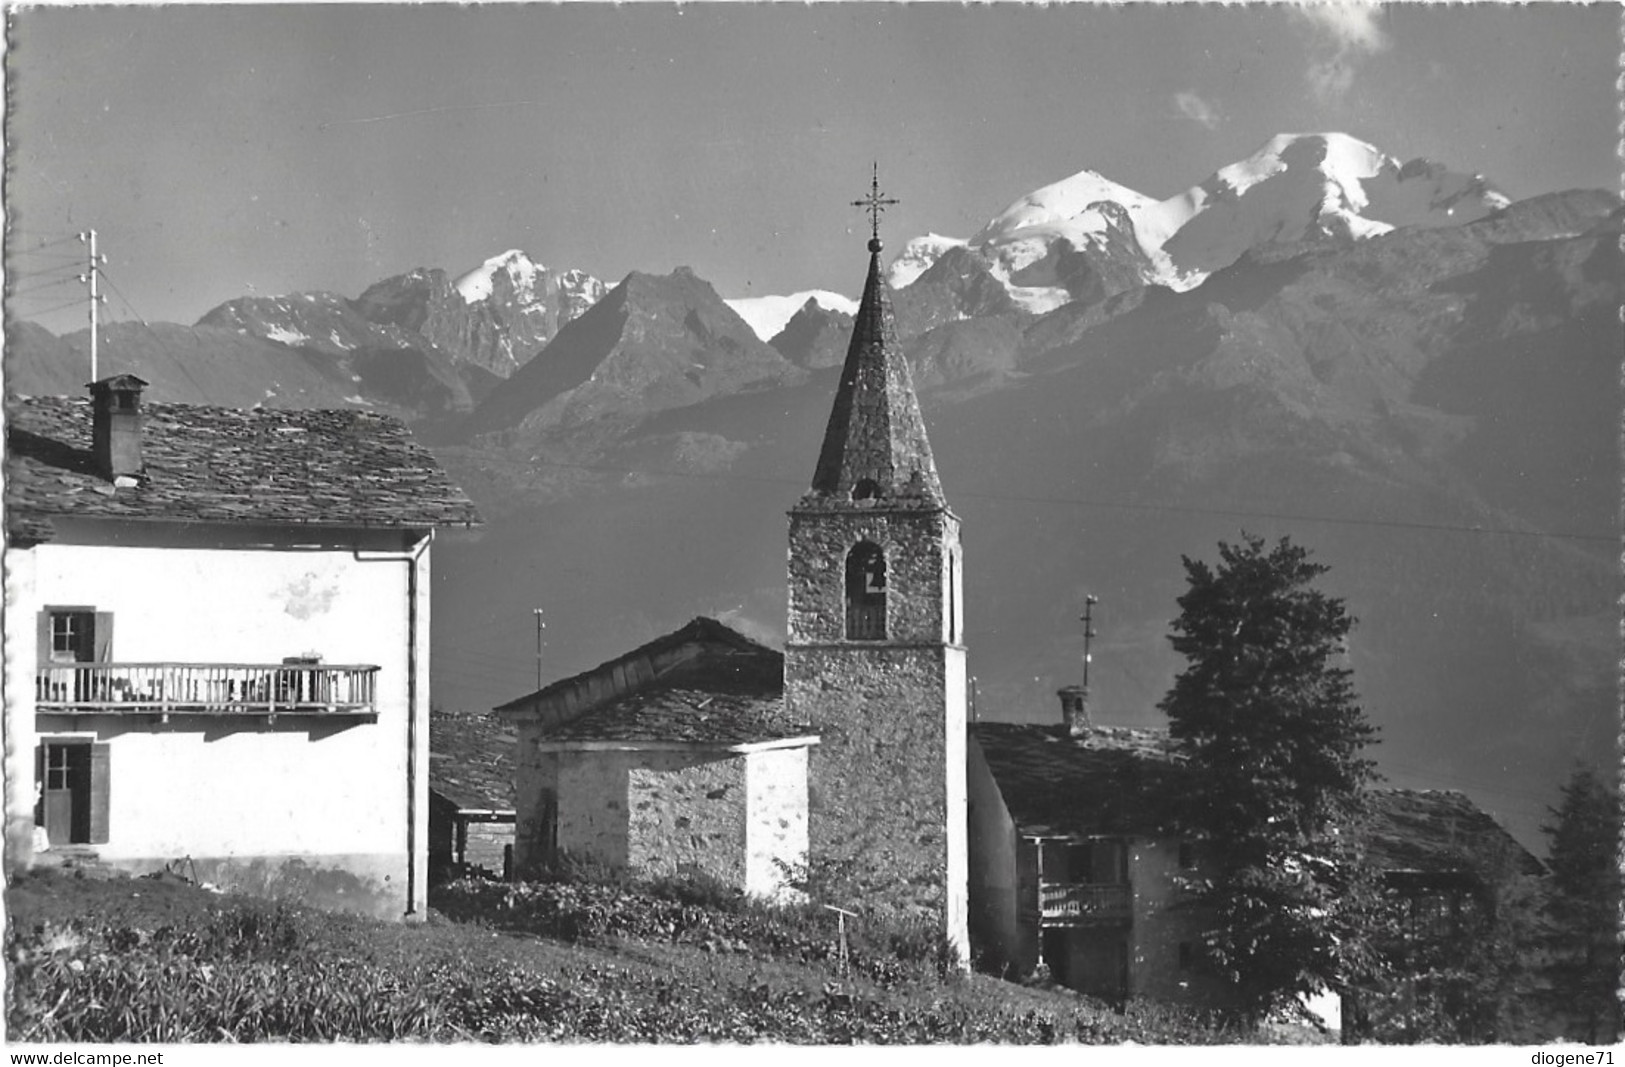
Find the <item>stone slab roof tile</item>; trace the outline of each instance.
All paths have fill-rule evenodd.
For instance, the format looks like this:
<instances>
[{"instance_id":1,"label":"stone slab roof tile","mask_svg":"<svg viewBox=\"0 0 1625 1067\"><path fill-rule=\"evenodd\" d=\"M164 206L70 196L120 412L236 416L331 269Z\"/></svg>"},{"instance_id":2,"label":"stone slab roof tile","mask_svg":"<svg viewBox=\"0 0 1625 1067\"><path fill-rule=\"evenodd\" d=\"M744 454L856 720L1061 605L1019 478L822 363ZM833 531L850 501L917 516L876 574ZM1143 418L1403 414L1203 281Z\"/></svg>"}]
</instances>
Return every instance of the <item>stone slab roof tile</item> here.
<instances>
[{"instance_id":1,"label":"stone slab roof tile","mask_svg":"<svg viewBox=\"0 0 1625 1067\"><path fill-rule=\"evenodd\" d=\"M1082 837L1125 834L1153 835L1173 832L1175 802L1185 790L1183 760L1175 753L1165 731L1095 726L1087 736L1073 738L1063 725L977 723L970 725L1020 834L1050 837Z\"/></svg>"},{"instance_id":2,"label":"stone slab roof tile","mask_svg":"<svg viewBox=\"0 0 1625 1067\"><path fill-rule=\"evenodd\" d=\"M1544 866L1491 817L1464 794L1453 790L1381 789L1372 792L1371 817L1365 834L1370 858L1381 870L1435 875L1470 872L1486 862L1493 863L1498 856L1509 858L1523 874L1539 875Z\"/></svg>"},{"instance_id":3,"label":"stone slab roof tile","mask_svg":"<svg viewBox=\"0 0 1625 1067\"><path fill-rule=\"evenodd\" d=\"M61 397L19 397L8 399L6 473L7 533L16 540L42 540L52 518L74 518L355 527L424 527L479 524L476 507L398 420L366 411L239 409L172 403L142 404L143 473L134 487L115 487L97 473L91 454L91 408L88 399Z\"/></svg>"},{"instance_id":4,"label":"stone slab roof tile","mask_svg":"<svg viewBox=\"0 0 1625 1067\"><path fill-rule=\"evenodd\" d=\"M637 691L546 734L547 741L586 741L690 744L721 747L767 742L811 734L811 728L786 728L782 722L782 692L760 693L718 691L718 687L698 687L675 685Z\"/></svg>"},{"instance_id":5,"label":"stone slab roof tile","mask_svg":"<svg viewBox=\"0 0 1625 1067\"><path fill-rule=\"evenodd\" d=\"M510 703L506 708L517 707L633 658L652 659L661 651L686 646L697 648L696 655L656 678L543 732L544 742L614 742L656 744L689 744L724 747L803 737L814 732L808 725L785 723L783 706L783 655L716 620L703 617L596 668L547 687L534 696Z\"/></svg>"},{"instance_id":6,"label":"stone slab roof tile","mask_svg":"<svg viewBox=\"0 0 1625 1067\"><path fill-rule=\"evenodd\" d=\"M514 763L517 734L512 726L493 716L437 714L431 716L429 787L463 810L515 811Z\"/></svg>"}]
</instances>

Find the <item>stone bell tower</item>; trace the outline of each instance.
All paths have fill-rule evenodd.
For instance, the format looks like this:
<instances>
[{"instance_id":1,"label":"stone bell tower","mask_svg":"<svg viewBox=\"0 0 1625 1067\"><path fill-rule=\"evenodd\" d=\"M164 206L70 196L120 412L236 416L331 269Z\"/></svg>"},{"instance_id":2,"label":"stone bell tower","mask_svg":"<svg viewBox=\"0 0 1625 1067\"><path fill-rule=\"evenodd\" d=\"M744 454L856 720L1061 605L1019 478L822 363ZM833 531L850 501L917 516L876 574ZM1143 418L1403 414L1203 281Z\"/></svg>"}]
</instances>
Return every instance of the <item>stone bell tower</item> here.
<instances>
[{"instance_id":1,"label":"stone bell tower","mask_svg":"<svg viewBox=\"0 0 1625 1067\"><path fill-rule=\"evenodd\" d=\"M822 739L811 755L809 846L814 870L847 883L857 905L937 915L961 959L967 958L966 731L966 677L959 521L946 504L903 352L899 345L881 262L878 217L883 204L876 181L866 201L874 220L867 279L811 488L789 513L789 610L784 672L785 711L794 721L812 724Z\"/></svg>"}]
</instances>

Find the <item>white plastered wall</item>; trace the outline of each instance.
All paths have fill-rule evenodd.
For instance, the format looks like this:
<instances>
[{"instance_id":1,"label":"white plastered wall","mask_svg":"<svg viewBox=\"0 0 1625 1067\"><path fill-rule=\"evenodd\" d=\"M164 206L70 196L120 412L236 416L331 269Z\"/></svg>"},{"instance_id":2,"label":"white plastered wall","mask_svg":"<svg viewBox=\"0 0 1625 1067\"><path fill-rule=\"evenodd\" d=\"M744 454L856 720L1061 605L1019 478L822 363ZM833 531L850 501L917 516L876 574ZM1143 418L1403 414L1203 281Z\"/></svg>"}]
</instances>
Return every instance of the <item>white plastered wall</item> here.
<instances>
[{"instance_id":1,"label":"white plastered wall","mask_svg":"<svg viewBox=\"0 0 1625 1067\"><path fill-rule=\"evenodd\" d=\"M262 716L175 717L165 725L152 716L46 717L40 733L93 735L111 745L109 841L97 848L103 859L267 855L368 857L393 869L394 893L404 893L408 831L408 568L417 568L417 650L415 795L416 847L415 895L421 900L427 871L428 552L414 563L378 549L400 547L400 534L369 536L376 558L364 561L350 548L292 550L263 547L264 538L235 532L226 548L203 533L177 532L166 548L144 531L135 545L52 542L10 555L7 578L8 727L16 725L20 748L25 720L32 720L33 673L37 660L36 613L50 605L90 606L114 616L114 662L280 663L282 657L317 652L328 665L377 665L376 720L281 717L273 728ZM22 768L32 790L34 738L23 752L7 751L8 782Z\"/></svg>"}]
</instances>

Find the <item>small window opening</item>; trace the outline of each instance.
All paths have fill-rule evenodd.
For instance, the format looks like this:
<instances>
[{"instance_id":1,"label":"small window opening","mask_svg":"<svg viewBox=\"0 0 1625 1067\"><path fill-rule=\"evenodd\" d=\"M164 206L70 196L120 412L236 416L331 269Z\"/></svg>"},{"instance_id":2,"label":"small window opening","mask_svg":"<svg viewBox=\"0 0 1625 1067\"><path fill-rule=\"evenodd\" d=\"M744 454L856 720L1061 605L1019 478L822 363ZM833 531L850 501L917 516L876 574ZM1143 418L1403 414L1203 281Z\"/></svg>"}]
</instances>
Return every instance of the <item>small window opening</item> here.
<instances>
[{"instance_id":1,"label":"small window opening","mask_svg":"<svg viewBox=\"0 0 1625 1067\"><path fill-rule=\"evenodd\" d=\"M850 498L855 501L860 501L879 498L880 492L880 485L873 479L865 478L858 481L853 487Z\"/></svg>"},{"instance_id":2,"label":"small window opening","mask_svg":"<svg viewBox=\"0 0 1625 1067\"><path fill-rule=\"evenodd\" d=\"M1178 948L1179 969L1184 970L1188 970L1193 966L1194 954L1192 945L1188 942L1180 942Z\"/></svg>"},{"instance_id":3,"label":"small window opening","mask_svg":"<svg viewBox=\"0 0 1625 1067\"><path fill-rule=\"evenodd\" d=\"M94 660L94 613L82 611L51 612L49 620L50 630L49 658L51 662L88 662Z\"/></svg>"},{"instance_id":4,"label":"small window opening","mask_svg":"<svg viewBox=\"0 0 1625 1067\"><path fill-rule=\"evenodd\" d=\"M1194 846L1189 842L1180 842L1178 848L1178 867L1188 870L1195 867L1195 853Z\"/></svg>"},{"instance_id":5,"label":"small window opening","mask_svg":"<svg viewBox=\"0 0 1625 1067\"><path fill-rule=\"evenodd\" d=\"M848 640L884 640L886 636L886 563L883 550L875 543L864 541L855 545L847 557L845 578L846 590L846 636Z\"/></svg>"}]
</instances>

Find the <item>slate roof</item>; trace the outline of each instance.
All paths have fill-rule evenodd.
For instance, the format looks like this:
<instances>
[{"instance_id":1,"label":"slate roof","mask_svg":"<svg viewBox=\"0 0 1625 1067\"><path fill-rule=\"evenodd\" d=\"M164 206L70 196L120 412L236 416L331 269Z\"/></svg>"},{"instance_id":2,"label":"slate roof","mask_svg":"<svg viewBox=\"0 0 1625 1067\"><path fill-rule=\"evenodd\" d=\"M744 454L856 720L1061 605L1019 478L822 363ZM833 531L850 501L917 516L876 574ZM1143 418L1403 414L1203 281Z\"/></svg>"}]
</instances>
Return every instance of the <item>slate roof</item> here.
<instances>
[{"instance_id":1,"label":"slate roof","mask_svg":"<svg viewBox=\"0 0 1625 1067\"><path fill-rule=\"evenodd\" d=\"M786 727L782 722L782 692L729 692L724 684L695 677L693 684L656 686L627 695L547 733L544 740L688 744L719 747L766 742L813 734L811 727Z\"/></svg>"},{"instance_id":2,"label":"slate roof","mask_svg":"<svg viewBox=\"0 0 1625 1067\"><path fill-rule=\"evenodd\" d=\"M1084 737L1072 738L1065 726L982 722L969 727L985 758L1020 834L1076 838L1098 835L1155 835L1174 832L1174 806L1188 788L1183 761L1173 750L1166 731L1096 726Z\"/></svg>"},{"instance_id":3,"label":"slate roof","mask_svg":"<svg viewBox=\"0 0 1625 1067\"><path fill-rule=\"evenodd\" d=\"M543 732L543 742L610 742L728 747L808 736L814 732L808 725L786 723L783 710L783 655L713 619L701 618L585 673L553 684L535 696L556 692L589 675L610 670L617 663L689 644L699 644L699 654L631 691L608 700L573 719ZM503 707L520 707L536 698L528 696Z\"/></svg>"},{"instance_id":4,"label":"slate roof","mask_svg":"<svg viewBox=\"0 0 1625 1067\"><path fill-rule=\"evenodd\" d=\"M1385 789L1372 792L1371 817L1366 830L1368 855L1379 868L1392 873L1441 874L1466 873L1500 855L1509 855L1524 874L1541 874L1544 866L1490 816L1459 791Z\"/></svg>"},{"instance_id":5,"label":"slate roof","mask_svg":"<svg viewBox=\"0 0 1625 1067\"><path fill-rule=\"evenodd\" d=\"M884 507L941 508L946 505L905 355L900 344L880 260L880 241L870 242L871 257L864 289L854 321L851 340L811 486L797 507L814 509L851 504L853 489L862 481L874 482L877 492L875 503Z\"/></svg>"},{"instance_id":6,"label":"slate roof","mask_svg":"<svg viewBox=\"0 0 1625 1067\"><path fill-rule=\"evenodd\" d=\"M96 471L91 454L91 407L88 399L64 397L16 397L7 400L6 506L8 536L21 541L48 539L54 517L132 520L350 527L421 527L479 524L475 507L398 420L367 412L343 410L245 410L175 403L142 403L143 473L135 487L116 488Z\"/></svg>"},{"instance_id":7,"label":"slate roof","mask_svg":"<svg viewBox=\"0 0 1625 1067\"><path fill-rule=\"evenodd\" d=\"M1083 738L1071 738L1063 725L976 723L969 727L982 750L1020 834L1042 836L1155 835L1176 833L1176 808L1201 788L1173 748L1166 731L1097 726ZM1544 867L1488 814L1460 791L1372 790L1370 816L1364 828L1369 860L1379 869L1390 873L1461 874L1502 849L1525 874L1540 874Z\"/></svg>"},{"instance_id":8,"label":"slate roof","mask_svg":"<svg viewBox=\"0 0 1625 1067\"><path fill-rule=\"evenodd\" d=\"M429 788L463 810L515 811L514 763L517 734L513 726L493 716L435 714L431 716Z\"/></svg>"}]
</instances>

